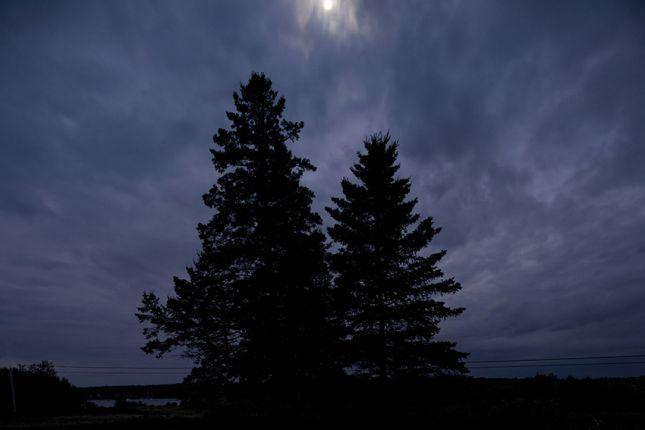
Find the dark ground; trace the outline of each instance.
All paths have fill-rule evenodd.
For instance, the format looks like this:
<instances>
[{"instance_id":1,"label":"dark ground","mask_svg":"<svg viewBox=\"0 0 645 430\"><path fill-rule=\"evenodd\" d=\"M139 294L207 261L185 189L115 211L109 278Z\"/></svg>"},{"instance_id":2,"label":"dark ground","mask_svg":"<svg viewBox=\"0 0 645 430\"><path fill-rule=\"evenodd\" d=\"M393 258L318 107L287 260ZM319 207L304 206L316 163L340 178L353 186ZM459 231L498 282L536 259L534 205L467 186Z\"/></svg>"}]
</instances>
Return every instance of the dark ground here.
<instances>
[{"instance_id":1,"label":"dark ground","mask_svg":"<svg viewBox=\"0 0 645 430\"><path fill-rule=\"evenodd\" d=\"M258 428L281 428L294 425L303 428L365 427L370 425L391 423L393 428L415 427L449 429L454 428L543 429L561 428L572 429L645 429L645 377L617 379L558 379L549 375L523 379L443 378L418 382L378 384L373 382L350 380L323 388L300 390L290 407L268 392L264 394L263 408L246 400L234 400L240 393L227 394L226 402L219 397L211 402L212 412L198 411L193 401L193 409L179 406L155 407L123 404L118 408L86 410L80 414L72 416L31 418L24 417L5 424L4 428L55 429L170 429L235 428L243 425ZM95 387L80 390L86 394L103 396L107 394L150 394L154 387L121 387L115 388ZM159 397L172 394L173 386L159 387ZM276 412L283 407L282 416Z\"/></svg>"}]
</instances>

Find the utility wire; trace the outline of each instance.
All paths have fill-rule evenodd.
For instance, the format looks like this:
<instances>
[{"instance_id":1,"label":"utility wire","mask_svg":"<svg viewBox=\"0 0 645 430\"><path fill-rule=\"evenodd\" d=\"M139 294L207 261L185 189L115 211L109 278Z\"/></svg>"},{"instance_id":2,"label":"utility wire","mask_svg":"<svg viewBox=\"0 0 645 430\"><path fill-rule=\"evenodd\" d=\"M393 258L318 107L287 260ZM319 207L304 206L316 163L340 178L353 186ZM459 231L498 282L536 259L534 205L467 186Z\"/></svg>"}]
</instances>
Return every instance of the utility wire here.
<instances>
[{"instance_id":1,"label":"utility wire","mask_svg":"<svg viewBox=\"0 0 645 430\"><path fill-rule=\"evenodd\" d=\"M543 362L566 361L622 359L645 358L645 354L633 354L629 355L582 356L572 357L555 357L508 359L488 360L467 360L463 363L470 364L481 364L512 363L495 366L469 366L470 369L492 369L515 368L553 367L586 366L625 365L645 364L645 361L625 361L573 363L539 363ZM132 366L92 365L71 365L55 365L54 367L58 369L64 369L59 372L63 374L124 375L138 375L142 374L171 375L184 375L187 373L171 372L165 371L190 371L193 367L166 367ZM514 363L528 363L533 361L533 364L511 364ZM145 371L143 372L120 372L122 371Z\"/></svg>"},{"instance_id":2,"label":"utility wire","mask_svg":"<svg viewBox=\"0 0 645 430\"><path fill-rule=\"evenodd\" d=\"M606 359L627 358L645 358L645 354L636 354L632 355L618 355L596 356L561 357L541 358L510 359L494 360L466 360L465 363L505 363L522 362L545 361L553 361L576 360Z\"/></svg>"},{"instance_id":3,"label":"utility wire","mask_svg":"<svg viewBox=\"0 0 645 430\"><path fill-rule=\"evenodd\" d=\"M179 375L186 376L186 373L160 372L101 372L79 371L64 371L59 373L64 375L71 374L97 375Z\"/></svg>"},{"instance_id":4,"label":"utility wire","mask_svg":"<svg viewBox=\"0 0 645 430\"><path fill-rule=\"evenodd\" d=\"M71 365L54 365L54 367L58 368L81 369L110 369L133 370L191 370L193 367L141 367L119 366L97 366L81 365L77 366Z\"/></svg>"},{"instance_id":5,"label":"utility wire","mask_svg":"<svg viewBox=\"0 0 645 430\"><path fill-rule=\"evenodd\" d=\"M527 364L510 365L492 366L473 366L468 369L492 369L515 368L524 368L547 367L558 367L581 366L589 366L612 365L622 365L641 364L645 364L645 361L633 361L629 362L609 362L587 363L567 363Z\"/></svg>"},{"instance_id":6,"label":"utility wire","mask_svg":"<svg viewBox=\"0 0 645 430\"><path fill-rule=\"evenodd\" d=\"M645 364L645 361L622 361L618 362L598 362L576 363L546 363L526 364L491 366L469 366L469 369L492 369L515 368L555 367L586 366L624 365L632 365ZM115 374L128 375L144 375L148 374L153 375L186 375L186 373L178 372L114 372L92 371L83 371L65 370L58 373L65 374L77 374L100 375L111 375ZM136 368L124 368L127 370L136 370ZM100 370L103 368L95 369L96 370Z\"/></svg>"},{"instance_id":7,"label":"utility wire","mask_svg":"<svg viewBox=\"0 0 645 430\"><path fill-rule=\"evenodd\" d=\"M490 360L467 360L463 363L481 364L486 363L505 363L524 362L547 361L581 360L629 358L645 358L645 354L635 354L631 355L617 355L595 356L561 357L535 358L508 359ZM54 365L54 367L64 369L64 368L75 369L110 369L133 370L190 370L194 367L159 367L141 366L137 367L133 366L91 365Z\"/></svg>"},{"instance_id":8,"label":"utility wire","mask_svg":"<svg viewBox=\"0 0 645 430\"><path fill-rule=\"evenodd\" d=\"M624 361L622 362L570 363L521 364L513 365L487 366L470 366L469 369L497 369L520 368L558 367L598 366L619 365L641 365L645 364L645 361ZM63 371L58 373L65 375L73 374L86 375L166 375L173 375L186 376L186 373L172 372L104 372L82 371L75 371Z\"/></svg>"}]
</instances>

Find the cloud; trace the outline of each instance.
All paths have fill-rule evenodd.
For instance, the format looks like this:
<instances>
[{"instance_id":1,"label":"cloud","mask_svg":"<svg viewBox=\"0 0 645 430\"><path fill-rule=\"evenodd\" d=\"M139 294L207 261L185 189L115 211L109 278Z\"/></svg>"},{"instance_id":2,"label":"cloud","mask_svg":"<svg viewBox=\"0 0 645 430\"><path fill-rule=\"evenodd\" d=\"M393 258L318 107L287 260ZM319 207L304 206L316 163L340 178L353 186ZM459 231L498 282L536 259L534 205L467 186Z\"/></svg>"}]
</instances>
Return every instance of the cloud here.
<instances>
[{"instance_id":1,"label":"cloud","mask_svg":"<svg viewBox=\"0 0 645 430\"><path fill-rule=\"evenodd\" d=\"M444 228L435 246L449 249L444 269L463 283L463 291L450 301L468 307L463 317L444 323L444 334L477 357L644 352L645 344L634 328L644 326L645 208L645 130L641 116L645 110L643 6L636 2L412 2L341 0L332 14L322 12L317 2L195 2L185 8L171 2L65 2L49 5L5 1L0 7L0 258L0 360L28 362L48 358L58 361L117 364L154 363L137 349L143 342L134 314L143 289L171 293L171 275L181 275L198 248L194 225L210 216L200 199L215 178L208 153L213 132L226 124L224 111L232 108L231 93L253 70L266 72L287 100L287 116L306 122L301 142L294 149L320 167L304 180L317 193L316 207L319 211L339 189L364 135L388 128L399 141L404 174L411 176L421 211ZM78 376L77 383L115 383L129 380ZM139 382L161 381L141 376Z\"/></svg>"}]
</instances>

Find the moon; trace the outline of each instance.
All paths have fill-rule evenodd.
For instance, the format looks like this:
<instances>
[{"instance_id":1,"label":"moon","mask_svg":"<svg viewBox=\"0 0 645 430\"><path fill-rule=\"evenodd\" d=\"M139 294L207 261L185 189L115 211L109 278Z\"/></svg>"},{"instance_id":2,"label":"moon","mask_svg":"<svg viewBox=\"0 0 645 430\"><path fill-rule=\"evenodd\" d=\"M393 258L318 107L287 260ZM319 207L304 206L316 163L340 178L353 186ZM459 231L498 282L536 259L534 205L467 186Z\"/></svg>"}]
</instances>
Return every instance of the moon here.
<instances>
[{"instance_id":1,"label":"moon","mask_svg":"<svg viewBox=\"0 0 645 430\"><path fill-rule=\"evenodd\" d=\"M330 11L334 6L334 0L323 0L322 6L325 11Z\"/></svg>"}]
</instances>

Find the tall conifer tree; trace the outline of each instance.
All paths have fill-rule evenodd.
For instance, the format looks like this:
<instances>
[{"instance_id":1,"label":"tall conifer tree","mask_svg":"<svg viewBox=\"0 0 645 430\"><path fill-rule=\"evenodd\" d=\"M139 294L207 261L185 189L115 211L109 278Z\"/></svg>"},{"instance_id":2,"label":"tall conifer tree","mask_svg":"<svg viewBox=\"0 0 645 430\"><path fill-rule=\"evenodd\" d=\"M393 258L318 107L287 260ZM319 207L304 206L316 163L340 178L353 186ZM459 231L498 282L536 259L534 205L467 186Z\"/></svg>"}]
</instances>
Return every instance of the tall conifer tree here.
<instances>
[{"instance_id":1,"label":"tall conifer tree","mask_svg":"<svg viewBox=\"0 0 645 430\"><path fill-rule=\"evenodd\" d=\"M423 252L440 229L433 226L432 218L421 219L414 211L417 199L407 199L411 188L409 179L397 177L397 142L390 142L390 135L375 134L364 142L366 153L358 153L358 162L350 169L359 182L341 181L343 197L332 198L335 207L325 209L337 223L327 230L337 246L336 252L330 258L336 277L336 289L339 297L338 306L342 307L349 336L348 345L352 365L368 375L386 378L406 375L428 375L448 371L465 372L465 367L461 361L467 354L456 351L454 343L434 340L440 320L460 314L464 309L449 307L439 299L442 295L454 293L460 289L460 284L451 278L444 278L437 264L445 254L444 250L426 255Z\"/></svg>"},{"instance_id":2,"label":"tall conifer tree","mask_svg":"<svg viewBox=\"0 0 645 430\"><path fill-rule=\"evenodd\" d=\"M326 245L319 215L311 211L313 192L299 183L303 172L315 170L309 160L294 156L287 145L298 140L303 123L284 120L285 100L273 90L271 81L263 75L254 73L233 97L236 111L226 113L231 125L228 129L219 129L213 140L217 148L211 150L213 164L219 176L215 185L203 197L205 204L216 212L208 223L197 225L202 248L186 279L174 278L175 293L163 304L154 293L145 293L138 317L145 324L144 333L148 341L143 351L161 355L174 348L181 348L197 362L196 376L251 383L280 382L319 375L330 364L326 342L331 332L327 326L326 311L329 277L325 262Z\"/></svg>"}]
</instances>

